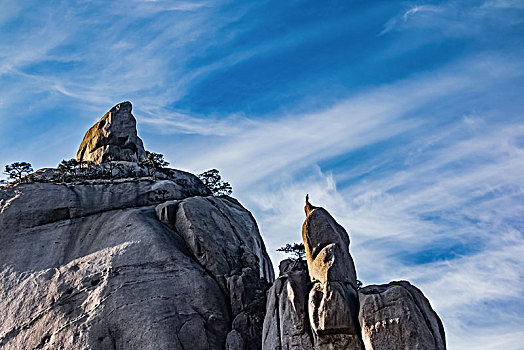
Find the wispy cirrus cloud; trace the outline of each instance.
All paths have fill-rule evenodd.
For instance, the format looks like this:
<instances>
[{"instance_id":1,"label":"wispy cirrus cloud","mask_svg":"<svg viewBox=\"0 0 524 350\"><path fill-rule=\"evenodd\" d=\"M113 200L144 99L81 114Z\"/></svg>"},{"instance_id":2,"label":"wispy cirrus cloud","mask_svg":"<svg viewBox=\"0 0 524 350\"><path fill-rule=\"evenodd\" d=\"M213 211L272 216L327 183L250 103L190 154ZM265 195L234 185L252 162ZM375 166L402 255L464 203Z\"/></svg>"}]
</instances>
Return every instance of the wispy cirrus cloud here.
<instances>
[{"instance_id":1,"label":"wispy cirrus cloud","mask_svg":"<svg viewBox=\"0 0 524 350\"><path fill-rule=\"evenodd\" d=\"M428 13L431 15L437 15L440 13L444 12L444 8L432 5L417 5L411 7L400 14L388 20L384 25L382 31L377 36L382 36L395 29L402 25L402 23L406 23L412 17L418 14L418 15Z\"/></svg>"}]
</instances>

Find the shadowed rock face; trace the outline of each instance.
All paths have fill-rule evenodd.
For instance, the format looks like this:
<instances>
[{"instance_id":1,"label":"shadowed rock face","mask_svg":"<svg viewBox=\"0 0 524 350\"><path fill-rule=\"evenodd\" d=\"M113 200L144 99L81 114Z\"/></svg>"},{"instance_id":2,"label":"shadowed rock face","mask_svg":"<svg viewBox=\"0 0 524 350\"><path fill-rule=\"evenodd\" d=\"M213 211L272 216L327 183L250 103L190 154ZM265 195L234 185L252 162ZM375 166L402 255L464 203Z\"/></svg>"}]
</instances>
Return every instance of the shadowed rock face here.
<instances>
[{"instance_id":1,"label":"shadowed rock face","mask_svg":"<svg viewBox=\"0 0 524 350\"><path fill-rule=\"evenodd\" d=\"M285 260L280 263L280 275L268 292L265 317L262 338L262 348L269 350L294 349L313 349L313 340L308 320L307 310L308 304L308 296L310 285L307 268L303 262L297 261Z\"/></svg>"},{"instance_id":2,"label":"shadowed rock face","mask_svg":"<svg viewBox=\"0 0 524 350\"><path fill-rule=\"evenodd\" d=\"M94 125L88 130L77 152L77 160L98 164L109 161L122 161L137 162L145 157L145 152L142 140L137 136L136 125L136 121L131 112L132 106L130 102L123 102L113 107Z\"/></svg>"}]
</instances>

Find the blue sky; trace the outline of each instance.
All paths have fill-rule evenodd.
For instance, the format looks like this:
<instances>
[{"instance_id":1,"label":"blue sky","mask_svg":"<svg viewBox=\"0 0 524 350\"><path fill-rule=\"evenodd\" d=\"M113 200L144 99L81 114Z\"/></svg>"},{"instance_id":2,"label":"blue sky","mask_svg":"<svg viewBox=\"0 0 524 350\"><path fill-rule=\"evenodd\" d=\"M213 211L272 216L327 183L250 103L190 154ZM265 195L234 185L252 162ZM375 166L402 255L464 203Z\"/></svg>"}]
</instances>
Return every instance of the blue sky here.
<instances>
[{"instance_id":1,"label":"blue sky","mask_svg":"<svg viewBox=\"0 0 524 350\"><path fill-rule=\"evenodd\" d=\"M63 159L73 158L86 130L116 103L130 99L146 149L164 154L173 167L197 173L216 167L234 187L234 195L255 215L275 264L284 256L274 250L288 242L300 240L304 195L309 193L314 204L326 207L350 232L352 252L360 279L367 284L407 279L421 288L445 323L449 349L521 349L524 342L524 76L524 2L516 0L442 1L195 1L132 0L122 2L96 1L0 1L0 165L27 160L36 168L55 166Z\"/></svg>"}]
</instances>

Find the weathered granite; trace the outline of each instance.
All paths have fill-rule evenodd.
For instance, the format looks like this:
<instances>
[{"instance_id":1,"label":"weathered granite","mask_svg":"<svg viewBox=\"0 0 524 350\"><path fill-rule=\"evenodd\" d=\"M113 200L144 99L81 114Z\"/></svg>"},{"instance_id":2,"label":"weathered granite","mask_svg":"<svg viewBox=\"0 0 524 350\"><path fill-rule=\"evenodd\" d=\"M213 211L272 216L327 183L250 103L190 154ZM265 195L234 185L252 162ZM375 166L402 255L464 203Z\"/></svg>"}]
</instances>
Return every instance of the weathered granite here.
<instances>
[{"instance_id":1,"label":"weathered granite","mask_svg":"<svg viewBox=\"0 0 524 350\"><path fill-rule=\"evenodd\" d=\"M362 331L362 337L366 350L429 349L442 350L446 348L445 335L442 323L421 291L405 280L384 285L370 285L359 290L360 307L359 314L359 319Z\"/></svg>"},{"instance_id":2,"label":"weathered granite","mask_svg":"<svg viewBox=\"0 0 524 350\"><path fill-rule=\"evenodd\" d=\"M444 329L440 320L421 291L407 282L392 282L386 285L372 285L357 290L355 267L348 249L349 238L346 232L331 216L325 209L311 205L307 195L305 210L307 217L302 230L308 267L299 262L288 259L280 262L280 276L269 289L262 338L262 348L266 350L301 349L330 350L346 349L355 350L397 350L416 349L441 350L446 348Z\"/></svg>"},{"instance_id":3,"label":"weathered granite","mask_svg":"<svg viewBox=\"0 0 524 350\"><path fill-rule=\"evenodd\" d=\"M302 229L302 233L310 279L314 283L309 293L309 302L308 307L309 323L313 331L315 349L362 349L362 344L360 338L360 329L357 318L358 312L358 302L355 267L349 251L349 236L342 226L338 224L330 214L323 208L312 206L307 196L305 210L307 216Z\"/></svg>"},{"instance_id":4,"label":"weathered granite","mask_svg":"<svg viewBox=\"0 0 524 350\"><path fill-rule=\"evenodd\" d=\"M352 284L356 290L356 274L353 260L349 252L349 236L343 227L337 223L331 215L323 208L314 208L308 215L303 225L302 234L305 247L307 261L311 280L323 283L328 281L347 282Z\"/></svg>"},{"instance_id":5,"label":"weathered granite","mask_svg":"<svg viewBox=\"0 0 524 350\"><path fill-rule=\"evenodd\" d=\"M39 170L22 182L9 184L0 189L0 323L0 348L8 349L260 349L266 289L274 278L272 265L253 217L239 202L230 197L212 197L210 191L195 175L169 168L143 169L137 163L145 154L142 142L138 137L130 103L124 102L114 107L86 133L78 153L79 166Z\"/></svg>"},{"instance_id":6,"label":"weathered granite","mask_svg":"<svg viewBox=\"0 0 524 350\"><path fill-rule=\"evenodd\" d=\"M226 350L248 350L249 348L250 347L246 347L245 342L241 334L236 330L232 330L232 331L228 333L226 340Z\"/></svg>"},{"instance_id":7,"label":"weathered granite","mask_svg":"<svg viewBox=\"0 0 524 350\"><path fill-rule=\"evenodd\" d=\"M213 279L188 253L183 240L156 219L153 206L113 210L72 219L61 220L18 230L0 230L0 319L0 348L5 349L157 349L161 348L184 349L210 349L223 347L231 321L227 305L228 299Z\"/></svg>"},{"instance_id":8,"label":"weathered granite","mask_svg":"<svg viewBox=\"0 0 524 350\"><path fill-rule=\"evenodd\" d=\"M306 265L299 261L292 261L288 259L280 263L280 275L268 292L268 297L262 335L262 349L267 350L294 349L313 349L313 341L307 313L308 295L310 284Z\"/></svg>"},{"instance_id":9,"label":"weathered granite","mask_svg":"<svg viewBox=\"0 0 524 350\"><path fill-rule=\"evenodd\" d=\"M229 298L231 313L234 318L232 325L233 334L228 335L228 348L242 344L249 344L250 349L260 348L263 316L265 309L265 290L274 278L272 265L254 219L250 213L234 198L226 196L217 197L209 196L207 197L194 197L181 200L171 200L156 206L157 218L170 227L183 238L195 259L215 280ZM239 334L243 337L241 343L238 339Z\"/></svg>"},{"instance_id":10,"label":"weathered granite","mask_svg":"<svg viewBox=\"0 0 524 350\"><path fill-rule=\"evenodd\" d=\"M247 348L260 348L266 282L273 279L273 271L255 222L250 213L232 198L198 197L209 193L202 183L192 175L181 172L179 177L171 180L103 180L80 184L33 183L12 185L0 191L0 307L0 347L7 349L49 349L72 348L109 349L221 349L227 347L231 349L249 344ZM193 243L214 236L214 245L204 244L205 249L220 249L223 258L232 262L228 269L220 269L220 279L199 259ZM169 208L172 203L180 203L182 230L167 225L157 218L156 206ZM219 234L234 235L234 245L222 244Z\"/></svg>"},{"instance_id":11,"label":"weathered granite","mask_svg":"<svg viewBox=\"0 0 524 350\"><path fill-rule=\"evenodd\" d=\"M87 181L83 183L43 183L21 184L0 188L0 229L7 231L16 230L66 219L70 219L116 209L157 204L170 199L179 199L194 196L208 195L208 190L196 176L182 171L176 171L169 180L152 181L152 179L142 180L137 179L103 180Z\"/></svg>"},{"instance_id":12,"label":"weathered granite","mask_svg":"<svg viewBox=\"0 0 524 350\"><path fill-rule=\"evenodd\" d=\"M97 164L109 161L124 161L137 162L145 157L145 151L142 140L138 137L136 129L136 118L131 114L132 106L130 102L123 102L113 107L94 125L88 130L77 152L77 161L90 162Z\"/></svg>"},{"instance_id":13,"label":"weathered granite","mask_svg":"<svg viewBox=\"0 0 524 350\"><path fill-rule=\"evenodd\" d=\"M250 266L258 266L257 275L269 282L274 280L273 268L253 216L236 200L227 196L217 197L209 196L207 197L194 197L181 201L172 201L159 205L156 210L158 218L177 231L184 239L200 264L215 276L224 289L228 288L226 279L235 269L241 270L247 262Z\"/></svg>"}]
</instances>

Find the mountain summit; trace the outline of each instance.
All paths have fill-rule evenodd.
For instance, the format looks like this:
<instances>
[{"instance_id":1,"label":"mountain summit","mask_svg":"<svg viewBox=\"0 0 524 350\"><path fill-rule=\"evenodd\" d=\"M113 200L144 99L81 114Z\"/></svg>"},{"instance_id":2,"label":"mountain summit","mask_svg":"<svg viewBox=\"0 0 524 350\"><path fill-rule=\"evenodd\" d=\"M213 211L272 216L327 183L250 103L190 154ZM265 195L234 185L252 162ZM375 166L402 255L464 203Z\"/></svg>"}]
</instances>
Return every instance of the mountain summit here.
<instances>
[{"instance_id":1,"label":"mountain summit","mask_svg":"<svg viewBox=\"0 0 524 350\"><path fill-rule=\"evenodd\" d=\"M123 102L116 105L109 111L94 125L88 130L77 152L77 160L80 161L98 164L109 161L122 161L137 162L145 157L145 151L142 140L138 137L136 127L136 120L132 113L132 106L130 102Z\"/></svg>"}]
</instances>

